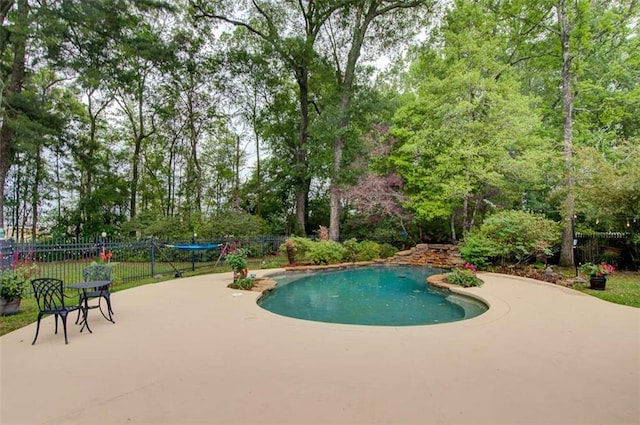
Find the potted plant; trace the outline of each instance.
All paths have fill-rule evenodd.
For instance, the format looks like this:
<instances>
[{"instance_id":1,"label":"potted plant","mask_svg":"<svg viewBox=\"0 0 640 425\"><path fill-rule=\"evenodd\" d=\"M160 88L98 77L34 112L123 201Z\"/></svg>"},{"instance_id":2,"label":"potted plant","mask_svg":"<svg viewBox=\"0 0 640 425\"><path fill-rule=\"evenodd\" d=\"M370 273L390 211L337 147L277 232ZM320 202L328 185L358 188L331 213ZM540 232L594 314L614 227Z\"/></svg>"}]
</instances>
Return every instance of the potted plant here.
<instances>
[{"instance_id":1,"label":"potted plant","mask_svg":"<svg viewBox=\"0 0 640 425\"><path fill-rule=\"evenodd\" d=\"M21 260L18 252L14 252L11 269L0 270L0 315L7 315L14 314L18 312L25 288L27 287L32 277L37 273L38 269L37 265L33 262L31 253Z\"/></svg>"},{"instance_id":2,"label":"potted plant","mask_svg":"<svg viewBox=\"0 0 640 425\"><path fill-rule=\"evenodd\" d=\"M615 267L607 263L603 262L598 264L594 263L586 263L581 266L581 270L585 275L589 276L590 282L590 289L599 290L605 290L606 284L606 280L608 275L614 272Z\"/></svg>"},{"instance_id":3,"label":"potted plant","mask_svg":"<svg viewBox=\"0 0 640 425\"><path fill-rule=\"evenodd\" d=\"M247 269L247 250L240 248L226 254L225 259L226 263L231 267L234 273L234 282L238 279L243 279L247 277L248 270Z\"/></svg>"}]
</instances>

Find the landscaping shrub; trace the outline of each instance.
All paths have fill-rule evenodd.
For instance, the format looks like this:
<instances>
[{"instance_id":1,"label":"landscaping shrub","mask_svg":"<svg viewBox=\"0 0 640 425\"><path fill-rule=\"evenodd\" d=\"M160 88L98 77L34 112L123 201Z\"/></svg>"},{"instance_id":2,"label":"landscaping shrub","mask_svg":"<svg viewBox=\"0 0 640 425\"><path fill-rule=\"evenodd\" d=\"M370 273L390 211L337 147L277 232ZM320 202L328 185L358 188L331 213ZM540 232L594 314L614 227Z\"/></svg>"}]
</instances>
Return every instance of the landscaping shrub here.
<instances>
[{"instance_id":1,"label":"landscaping shrub","mask_svg":"<svg viewBox=\"0 0 640 425\"><path fill-rule=\"evenodd\" d=\"M306 255L306 258L310 259L314 264L319 265L334 264L342 262L345 258L346 250L340 243L328 240L330 241L321 241L313 243Z\"/></svg>"},{"instance_id":2,"label":"landscaping shrub","mask_svg":"<svg viewBox=\"0 0 640 425\"><path fill-rule=\"evenodd\" d=\"M334 264L344 262L369 261L380 258L386 258L392 256L397 252L396 248L388 244L381 245L376 242L367 240L359 242L354 238L348 239L342 244L329 240L314 241L300 237L290 237L285 243L280 246L280 252L287 253L287 245L293 248L295 257L295 262L300 263L311 262L317 265L324 264Z\"/></svg>"},{"instance_id":3,"label":"landscaping shrub","mask_svg":"<svg viewBox=\"0 0 640 425\"><path fill-rule=\"evenodd\" d=\"M504 263L509 262L525 262L533 258L537 252L542 252L547 255L552 255L554 247L558 245L561 234L559 224L540 215L536 215L521 211L503 211L487 218L480 228L467 234L460 250L461 255L466 260L481 267L496 262Z\"/></svg>"},{"instance_id":4,"label":"landscaping shrub","mask_svg":"<svg viewBox=\"0 0 640 425\"><path fill-rule=\"evenodd\" d=\"M244 277L236 279L231 285L230 283L229 287L233 289L250 290L255 286L255 279L254 279L250 277Z\"/></svg>"},{"instance_id":5,"label":"landscaping shrub","mask_svg":"<svg viewBox=\"0 0 640 425\"><path fill-rule=\"evenodd\" d=\"M345 251L344 260L349 262L353 262L357 261L360 253L360 245L355 238L347 239L343 244Z\"/></svg>"},{"instance_id":6,"label":"landscaping shrub","mask_svg":"<svg viewBox=\"0 0 640 425\"><path fill-rule=\"evenodd\" d=\"M377 242L369 241L365 240L365 241L360 242L360 251L358 256L358 260L363 261L370 261L374 259L380 258L380 253L381 251L380 246Z\"/></svg>"},{"instance_id":7,"label":"landscaping shrub","mask_svg":"<svg viewBox=\"0 0 640 425\"><path fill-rule=\"evenodd\" d=\"M451 273L446 274L446 282L466 287L470 287L481 286L483 282L476 276L477 271L475 267L471 264L467 263L464 268L459 268L453 269Z\"/></svg>"},{"instance_id":8,"label":"landscaping shrub","mask_svg":"<svg viewBox=\"0 0 640 425\"><path fill-rule=\"evenodd\" d=\"M393 257L398 251L398 249L392 245L387 243L384 243L380 245L380 258L384 259L387 258Z\"/></svg>"},{"instance_id":9,"label":"landscaping shrub","mask_svg":"<svg viewBox=\"0 0 640 425\"><path fill-rule=\"evenodd\" d=\"M461 255L465 260L482 268L488 266L491 262L492 259L498 257L500 252L496 242L490 238L479 232L475 233L472 232L467 234L461 247L460 250Z\"/></svg>"},{"instance_id":10,"label":"landscaping shrub","mask_svg":"<svg viewBox=\"0 0 640 425\"><path fill-rule=\"evenodd\" d=\"M295 236L288 238L286 242L280 246L280 251L285 254L287 254L287 245L292 246L294 254L296 263L300 263L305 261L307 254L311 248L314 242L309 239L302 237Z\"/></svg>"},{"instance_id":11,"label":"landscaping shrub","mask_svg":"<svg viewBox=\"0 0 640 425\"><path fill-rule=\"evenodd\" d=\"M483 282L474 275L472 271L465 269L455 269L451 273L446 274L446 279L448 283L456 284L465 287L471 287L480 286Z\"/></svg>"}]
</instances>

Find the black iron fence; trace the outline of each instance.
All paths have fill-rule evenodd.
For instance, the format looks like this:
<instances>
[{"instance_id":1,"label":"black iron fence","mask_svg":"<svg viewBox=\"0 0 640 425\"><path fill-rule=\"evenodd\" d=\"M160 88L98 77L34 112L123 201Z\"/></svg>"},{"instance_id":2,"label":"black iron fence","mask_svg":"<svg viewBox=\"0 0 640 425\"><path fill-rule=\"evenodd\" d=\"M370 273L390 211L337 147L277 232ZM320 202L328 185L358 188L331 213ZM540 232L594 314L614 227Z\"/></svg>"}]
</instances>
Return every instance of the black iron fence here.
<instances>
[{"instance_id":1,"label":"black iron fence","mask_svg":"<svg viewBox=\"0 0 640 425\"><path fill-rule=\"evenodd\" d=\"M249 258L262 260L263 266L268 266L269 258L277 254L280 245L286 240L286 236L262 236L253 238L212 240L204 241L195 240L179 241L160 241L154 238L140 239L131 239L111 237L100 237L96 239L51 240L27 242L15 242L11 240L0 240L0 273L26 261L33 261L38 267L35 277L49 277L58 278L70 283L81 281L83 268L93 263L111 263L113 272L114 284L131 282L164 275L181 276L183 272L208 269L212 271L224 265L224 254L238 248L247 249Z\"/></svg>"}]
</instances>

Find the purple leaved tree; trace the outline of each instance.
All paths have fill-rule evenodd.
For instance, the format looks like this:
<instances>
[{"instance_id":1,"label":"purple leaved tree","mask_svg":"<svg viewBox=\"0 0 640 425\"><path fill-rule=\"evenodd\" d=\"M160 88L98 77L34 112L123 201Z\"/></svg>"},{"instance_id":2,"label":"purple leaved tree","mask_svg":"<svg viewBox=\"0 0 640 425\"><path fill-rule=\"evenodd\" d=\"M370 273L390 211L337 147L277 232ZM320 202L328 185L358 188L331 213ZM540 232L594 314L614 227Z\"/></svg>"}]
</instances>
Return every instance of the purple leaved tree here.
<instances>
[{"instance_id":1,"label":"purple leaved tree","mask_svg":"<svg viewBox=\"0 0 640 425\"><path fill-rule=\"evenodd\" d=\"M374 221L389 217L393 217L397 218L405 234L408 234L404 223L411 215L401 206L407 200L406 197L402 192L402 188L405 182L398 175L392 174L383 176L370 172L362 175L357 184L342 192L342 197L349 205L353 209L366 216Z\"/></svg>"}]
</instances>

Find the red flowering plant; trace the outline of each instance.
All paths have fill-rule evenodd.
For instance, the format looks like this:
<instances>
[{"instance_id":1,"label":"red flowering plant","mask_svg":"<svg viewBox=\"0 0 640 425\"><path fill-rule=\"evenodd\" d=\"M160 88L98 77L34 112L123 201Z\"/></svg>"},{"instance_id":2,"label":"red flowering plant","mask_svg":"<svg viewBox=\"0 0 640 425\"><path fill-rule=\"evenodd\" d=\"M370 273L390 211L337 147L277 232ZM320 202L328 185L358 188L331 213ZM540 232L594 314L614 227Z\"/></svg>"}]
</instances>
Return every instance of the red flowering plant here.
<instances>
[{"instance_id":1,"label":"red flowering plant","mask_svg":"<svg viewBox=\"0 0 640 425\"><path fill-rule=\"evenodd\" d=\"M465 269L469 270L474 274L472 275L477 275L477 268L472 264L467 262L464 267Z\"/></svg>"},{"instance_id":2,"label":"red flowering plant","mask_svg":"<svg viewBox=\"0 0 640 425\"><path fill-rule=\"evenodd\" d=\"M30 250L23 258L17 250L12 255L11 268L4 270L0 270L0 298L7 300L19 299L23 297L24 290L32 278L37 275L39 268L33 258L33 250Z\"/></svg>"},{"instance_id":3,"label":"red flowering plant","mask_svg":"<svg viewBox=\"0 0 640 425\"><path fill-rule=\"evenodd\" d=\"M100 253L99 259L95 262L98 264L110 263L113 256L113 255L112 251L105 252L104 247Z\"/></svg>"},{"instance_id":4,"label":"red flowering plant","mask_svg":"<svg viewBox=\"0 0 640 425\"><path fill-rule=\"evenodd\" d=\"M604 262L599 264L591 263L586 263L581 266L581 271L590 277L604 277L614 272L615 268L614 266Z\"/></svg>"},{"instance_id":5,"label":"red flowering plant","mask_svg":"<svg viewBox=\"0 0 640 425\"><path fill-rule=\"evenodd\" d=\"M112 267L111 260L113 256L112 251L106 251L103 247L97 260L92 261L83 271L83 277L87 280L93 281L112 280Z\"/></svg>"},{"instance_id":6,"label":"red flowering plant","mask_svg":"<svg viewBox=\"0 0 640 425\"><path fill-rule=\"evenodd\" d=\"M480 286L483 282L476 276L477 270L475 266L470 263L466 263L463 268L457 268L452 270L452 272L447 274L446 277L447 282L465 287Z\"/></svg>"}]
</instances>

